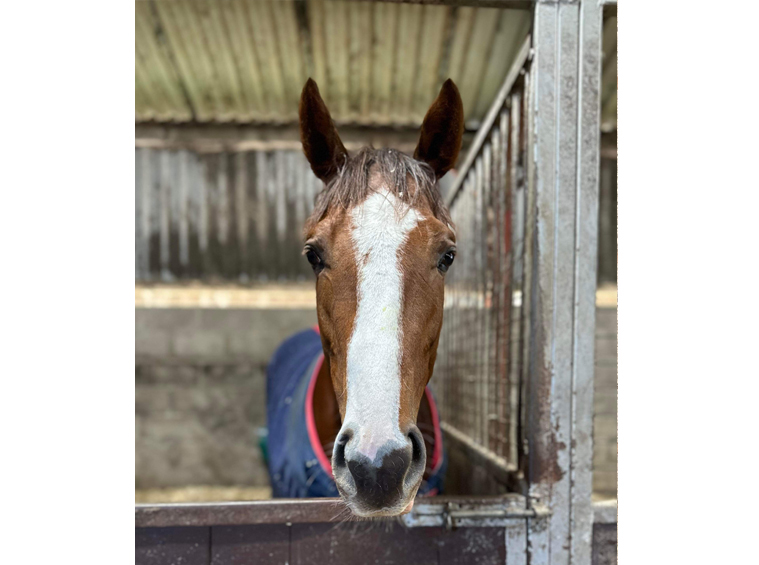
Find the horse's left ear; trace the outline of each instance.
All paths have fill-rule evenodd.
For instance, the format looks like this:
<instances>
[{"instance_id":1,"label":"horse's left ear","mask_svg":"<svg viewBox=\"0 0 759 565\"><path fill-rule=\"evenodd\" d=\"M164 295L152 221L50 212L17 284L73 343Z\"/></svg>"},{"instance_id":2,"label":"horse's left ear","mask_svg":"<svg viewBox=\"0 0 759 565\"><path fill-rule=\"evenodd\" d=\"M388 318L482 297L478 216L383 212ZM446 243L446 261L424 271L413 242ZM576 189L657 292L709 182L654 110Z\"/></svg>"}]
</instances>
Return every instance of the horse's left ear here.
<instances>
[{"instance_id":1,"label":"horse's left ear","mask_svg":"<svg viewBox=\"0 0 759 565\"><path fill-rule=\"evenodd\" d=\"M414 153L414 158L429 164L435 172L437 178L441 177L455 165L461 146L464 127L464 114L462 101L458 89L451 79L447 79L443 85L439 94L427 112L422 125L420 139Z\"/></svg>"}]
</instances>

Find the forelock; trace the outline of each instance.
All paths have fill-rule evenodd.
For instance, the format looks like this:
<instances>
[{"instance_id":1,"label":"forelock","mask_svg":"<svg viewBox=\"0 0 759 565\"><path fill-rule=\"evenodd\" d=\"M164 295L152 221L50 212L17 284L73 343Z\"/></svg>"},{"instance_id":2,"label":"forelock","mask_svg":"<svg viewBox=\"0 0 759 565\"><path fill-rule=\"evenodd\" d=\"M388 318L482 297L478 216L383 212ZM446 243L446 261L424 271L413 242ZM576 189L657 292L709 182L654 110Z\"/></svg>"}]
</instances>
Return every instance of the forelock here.
<instances>
[{"instance_id":1,"label":"forelock","mask_svg":"<svg viewBox=\"0 0 759 565\"><path fill-rule=\"evenodd\" d=\"M422 202L426 202L435 217L447 224L452 224L449 214L440 194L439 188L434 172L430 166L394 149L376 149L367 146L348 159L335 176L316 197L314 209L306 224L306 233L332 208L339 207L348 210L364 201L368 195L377 190L376 184L371 181L379 177L383 188L394 193L399 204L406 204L414 209Z\"/></svg>"}]
</instances>

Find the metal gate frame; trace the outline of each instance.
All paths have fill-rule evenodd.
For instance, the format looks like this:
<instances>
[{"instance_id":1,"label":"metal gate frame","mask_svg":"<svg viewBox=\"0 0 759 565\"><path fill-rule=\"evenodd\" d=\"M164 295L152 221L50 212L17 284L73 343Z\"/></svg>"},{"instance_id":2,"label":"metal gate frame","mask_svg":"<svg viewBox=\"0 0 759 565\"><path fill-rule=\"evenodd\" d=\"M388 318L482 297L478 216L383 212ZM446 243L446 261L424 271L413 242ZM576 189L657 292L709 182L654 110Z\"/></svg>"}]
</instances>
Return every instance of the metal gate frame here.
<instances>
[{"instance_id":1,"label":"metal gate frame","mask_svg":"<svg viewBox=\"0 0 759 565\"><path fill-rule=\"evenodd\" d=\"M527 563L590 564L593 521L591 503L595 304L597 254L601 52L603 6L617 2L608 0L536 0L530 49L521 52L481 127L447 200L452 207L459 193L476 178L476 169L489 161L491 132L499 127L498 118L509 111L506 101L521 74L528 103L527 186L524 243L523 321L525 338L522 353L525 360L522 397L523 443L519 471L524 474L528 508L534 508L546 520L528 520L526 553Z\"/></svg>"},{"instance_id":2,"label":"metal gate frame","mask_svg":"<svg viewBox=\"0 0 759 565\"><path fill-rule=\"evenodd\" d=\"M597 248L602 7L597 0L576 2L537 1L535 8L532 107L533 114L535 203L532 260L529 373L527 399L528 479L531 498L549 507L551 514L547 531L529 531L531 553L536 562L590 564L593 520L591 504L595 304Z\"/></svg>"}]
</instances>

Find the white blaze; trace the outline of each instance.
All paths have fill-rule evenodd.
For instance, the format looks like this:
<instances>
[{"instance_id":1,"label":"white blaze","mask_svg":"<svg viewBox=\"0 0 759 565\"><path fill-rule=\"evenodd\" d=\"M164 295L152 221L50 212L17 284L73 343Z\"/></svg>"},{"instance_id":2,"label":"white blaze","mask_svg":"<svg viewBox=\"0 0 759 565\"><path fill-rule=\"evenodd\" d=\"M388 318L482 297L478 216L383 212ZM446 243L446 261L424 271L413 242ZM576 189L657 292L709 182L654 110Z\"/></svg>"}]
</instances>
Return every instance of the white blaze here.
<instances>
[{"instance_id":1,"label":"white blaze","mask_svg":"<svg viewBox=\"0 0 759 565\"><path fill-rule=\"evenodd\" d=\"M399 419L401 380L400 370L402 349L401 318L403 277L400 267L399 252L421 216L414 210L408 207L399 214L400 204L396 196L389 192L379 192L371 195L361 204L352 210L352 238L357 252L358 276L357 310L347 355L347 403L343 429L352 429L355 435L349 446L371 460L375 458L380 447L389 442L405 445L406 439L399 429Z\"/></svg>"}]
</instances>

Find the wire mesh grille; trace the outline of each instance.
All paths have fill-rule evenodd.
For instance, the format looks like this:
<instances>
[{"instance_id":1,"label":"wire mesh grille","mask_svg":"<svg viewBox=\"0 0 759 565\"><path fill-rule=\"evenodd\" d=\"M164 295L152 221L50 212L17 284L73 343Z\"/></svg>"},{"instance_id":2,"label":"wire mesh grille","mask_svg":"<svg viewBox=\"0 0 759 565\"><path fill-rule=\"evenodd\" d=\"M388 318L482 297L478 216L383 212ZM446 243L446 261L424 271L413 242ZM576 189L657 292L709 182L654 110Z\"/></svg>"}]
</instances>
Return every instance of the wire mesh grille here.
<instances>
[{"instance_id":1,"label":"wire mesh grille","mask_svg":"<svg viewBox=\"0 0 759 565\"><path fill-rule=\"evenodd\" d=\"M512 89L471 167L460 172L466 176L454 197L450 209L457 233L457 260L447 275L444 319L435 371L435 377L441 400L441 416L447 431L507 470L518 469L521 451L520 394L525 354L526 313L523 308L527 185L526 162L527 136L524 94L528 78L525 73Z\"/></svg>"}]
</instances>

